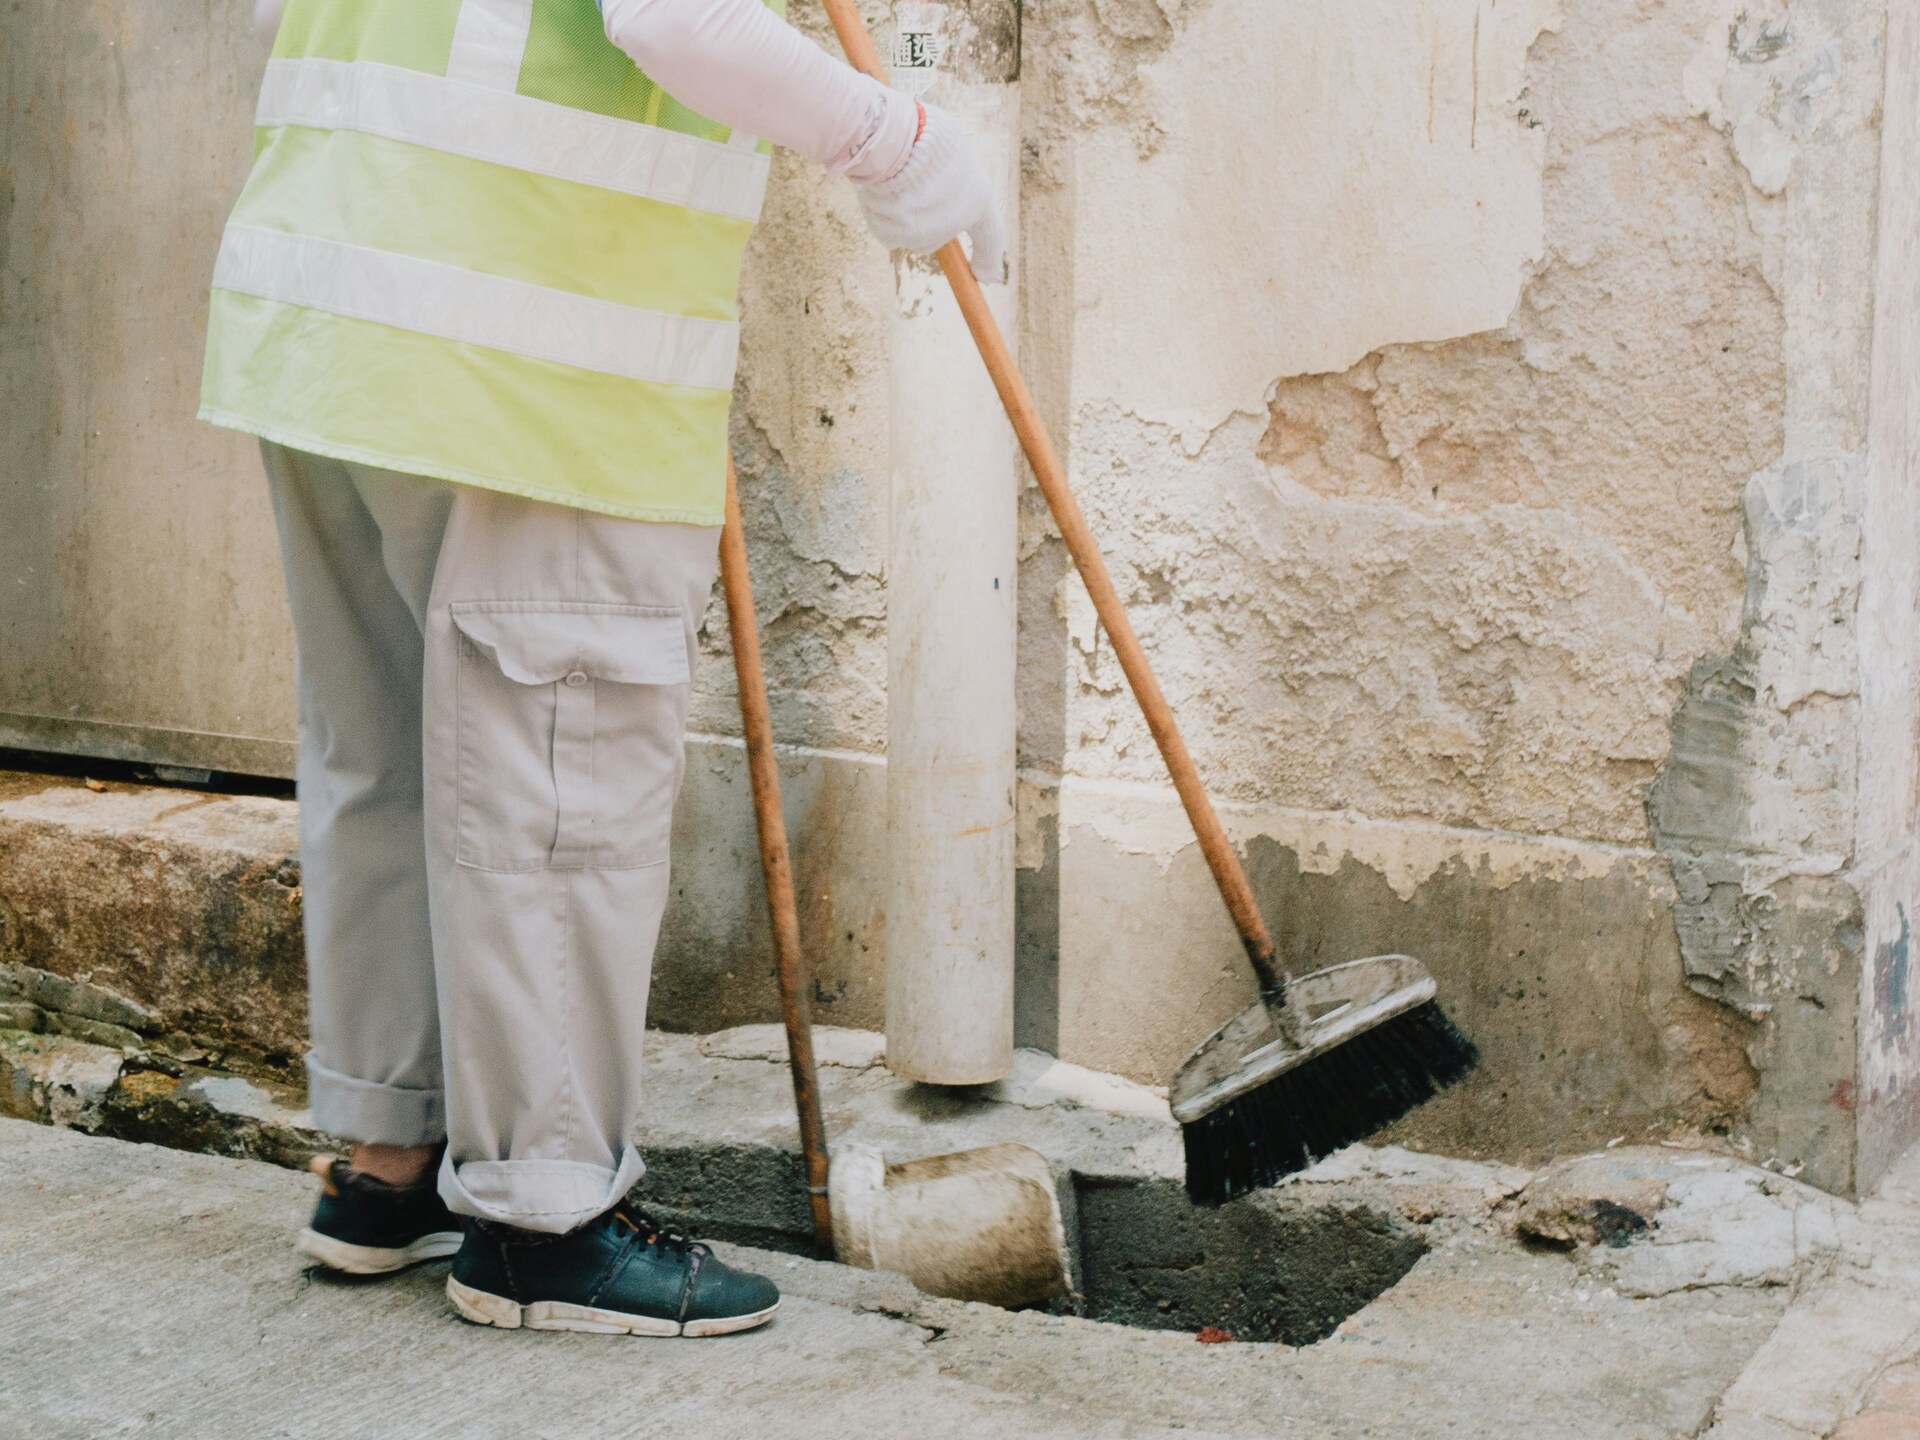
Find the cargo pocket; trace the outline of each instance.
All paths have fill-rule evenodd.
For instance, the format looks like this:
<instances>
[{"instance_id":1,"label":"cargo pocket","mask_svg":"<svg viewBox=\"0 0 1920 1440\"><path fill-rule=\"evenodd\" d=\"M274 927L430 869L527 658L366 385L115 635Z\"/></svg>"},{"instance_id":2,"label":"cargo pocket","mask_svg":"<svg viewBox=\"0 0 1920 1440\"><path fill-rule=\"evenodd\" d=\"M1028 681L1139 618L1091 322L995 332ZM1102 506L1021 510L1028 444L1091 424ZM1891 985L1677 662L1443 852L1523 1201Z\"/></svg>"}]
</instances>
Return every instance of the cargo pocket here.
<instances>
[{"instance_id":1,"label":"cargo pocket","mask_svg":"<svg viewBox=\"0 0 1920 1440\"><path fill-rule=\"evenodd\" d=\"M451 616L459 635L457 860L463 865L498 871L649 866L667 859L672 806L680 775L690 673L683 617L677 609L567 602L481 601L453 604Z\"/></svg>"}]
</instances>

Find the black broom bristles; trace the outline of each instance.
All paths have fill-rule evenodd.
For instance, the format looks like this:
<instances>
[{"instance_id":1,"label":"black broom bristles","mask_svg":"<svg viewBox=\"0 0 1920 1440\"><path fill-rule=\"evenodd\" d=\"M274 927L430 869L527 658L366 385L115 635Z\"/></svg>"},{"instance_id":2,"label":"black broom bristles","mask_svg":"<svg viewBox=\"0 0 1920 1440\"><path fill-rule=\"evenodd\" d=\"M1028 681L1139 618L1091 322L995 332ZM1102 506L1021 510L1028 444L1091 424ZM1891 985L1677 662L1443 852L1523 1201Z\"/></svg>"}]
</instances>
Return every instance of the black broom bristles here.
<instances>
[{"instance_id":1,"label":"black broom bristles","mask_svg":"<svg viewBox=\"0 0 1920 1440\"><path fill-rule=\"evenodd\" d=\"M1184 1126L1188 1192L1194 1203L1214 1205L1267 1186L1382 1128L1465 1076L1479 1062L1476 1047L1447 1018L1436 1001L1430 1001L1359 1034Z\"/></svg>"}]
</instances>

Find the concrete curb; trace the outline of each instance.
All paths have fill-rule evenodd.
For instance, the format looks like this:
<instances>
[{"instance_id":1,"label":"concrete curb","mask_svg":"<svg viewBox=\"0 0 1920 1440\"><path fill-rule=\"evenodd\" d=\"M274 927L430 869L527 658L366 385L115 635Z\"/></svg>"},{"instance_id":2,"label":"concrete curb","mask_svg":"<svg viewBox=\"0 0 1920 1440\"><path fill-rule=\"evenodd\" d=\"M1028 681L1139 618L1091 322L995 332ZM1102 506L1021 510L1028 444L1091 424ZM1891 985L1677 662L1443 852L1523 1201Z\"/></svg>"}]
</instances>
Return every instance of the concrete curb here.
<instances>
[{"instance_id":1,"label":"concrete curb","mask_svg":"<svg viewBox=\"0 0 1920 1440\"><path fill-rule=\"evenodd\" d=\"M93 1134L160 1145L190 1152L262 1161L298 1169L317 1151L338 1149L345 1143L313 1127L299 1093L281 1085L186 1065L151 1051L128 1051L59 1033L0 1027L0 1114Z\"/></svg>"},{"instance_id":2,"label":"concrete curb","mask_svg":"<svg viewBox=\"0 0 1920 1440\"><path fill-rule=\"evenodd\" d=\"M289 801L112 784L97 792L80 783L41 777L5 777L10 783L0 791L0 961L87 986L118 1001L117 1019L87 1013L88 1002L52 1001L51 1009L147 1033L175 1032L208 1050L245 1052L259 1065L292 1072L306 1045L306 1005L295 806Z\"/></svg>"},{"instance_id":3,"label":"concrete curb","mask_svg":"<svg viewBox=\"0 0 1920 1440\"><path fill-rule=\"evenodd\" d=\"M253 1068L277 1069L294 1081L307 1030L296 801L0 771L0 964L22 965L113 990L151 1014L159 1028L189 1034L203 1049L244 1052ZM657 1024L702 1031L769 1020L778 1014L742 747L721 737L694 736L674 829L675 892L655 958L651 1007ZM797 874L808 901L802 919L820 1020L877 1024L880 968L884 836L875 830L877 767L854 758L782 752L789 821L805 840L796 847Z\"/></svg>"}]
</instances>

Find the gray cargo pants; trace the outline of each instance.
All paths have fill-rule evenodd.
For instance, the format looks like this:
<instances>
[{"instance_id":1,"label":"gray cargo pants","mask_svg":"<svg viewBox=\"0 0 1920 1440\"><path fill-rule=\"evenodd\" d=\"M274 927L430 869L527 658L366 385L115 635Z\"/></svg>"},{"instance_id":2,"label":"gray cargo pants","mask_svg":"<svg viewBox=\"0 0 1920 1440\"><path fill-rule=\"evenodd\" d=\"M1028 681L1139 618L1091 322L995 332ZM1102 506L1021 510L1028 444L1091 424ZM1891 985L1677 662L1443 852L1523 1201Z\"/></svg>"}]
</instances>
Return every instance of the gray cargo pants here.
<instances>
[{"instance_id":1,"label":"gray cargo pants","mask_svg":"<svg viewBox=\"0 0 1920 1440\"><path fill-rule=\"evenodd\" d=\"M308 1063L314 1123L352 1140L403 1145L450 1141L439 1188L455 1212L560 1233L611 1207L643 1172L631 1141L652 956L667 898L670 813L684 768L683 743L695 639L715 573L718 529L634 522L318 457L268 443L263 446L282 546L298 652L300 834L313 1044Z\"/></svg>"}]
</instances>

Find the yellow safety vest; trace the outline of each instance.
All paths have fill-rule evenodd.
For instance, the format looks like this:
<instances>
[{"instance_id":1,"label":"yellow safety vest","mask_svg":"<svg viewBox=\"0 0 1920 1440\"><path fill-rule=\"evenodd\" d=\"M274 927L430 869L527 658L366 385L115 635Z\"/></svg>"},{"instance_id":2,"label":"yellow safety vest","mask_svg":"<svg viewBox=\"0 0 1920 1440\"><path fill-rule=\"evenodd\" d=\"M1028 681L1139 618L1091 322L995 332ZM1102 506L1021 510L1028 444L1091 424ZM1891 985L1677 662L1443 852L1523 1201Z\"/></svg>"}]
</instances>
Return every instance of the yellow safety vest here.
<instances>
[{"instance_id":1,"label":"yellow safety vest","mask_svg":"<svg viewBox=\"0 0 1920 1440\"><path fill-rule=\"evenodd\" d=\"M738 346L738 268L769 174L766 148L676 104L606 39L594 0L289 0L261 89L254 166L225 231L215 267L201 418L309 451L631 518L716 526L722 521L728 408Z\"/></svg>"}]
</instances>

